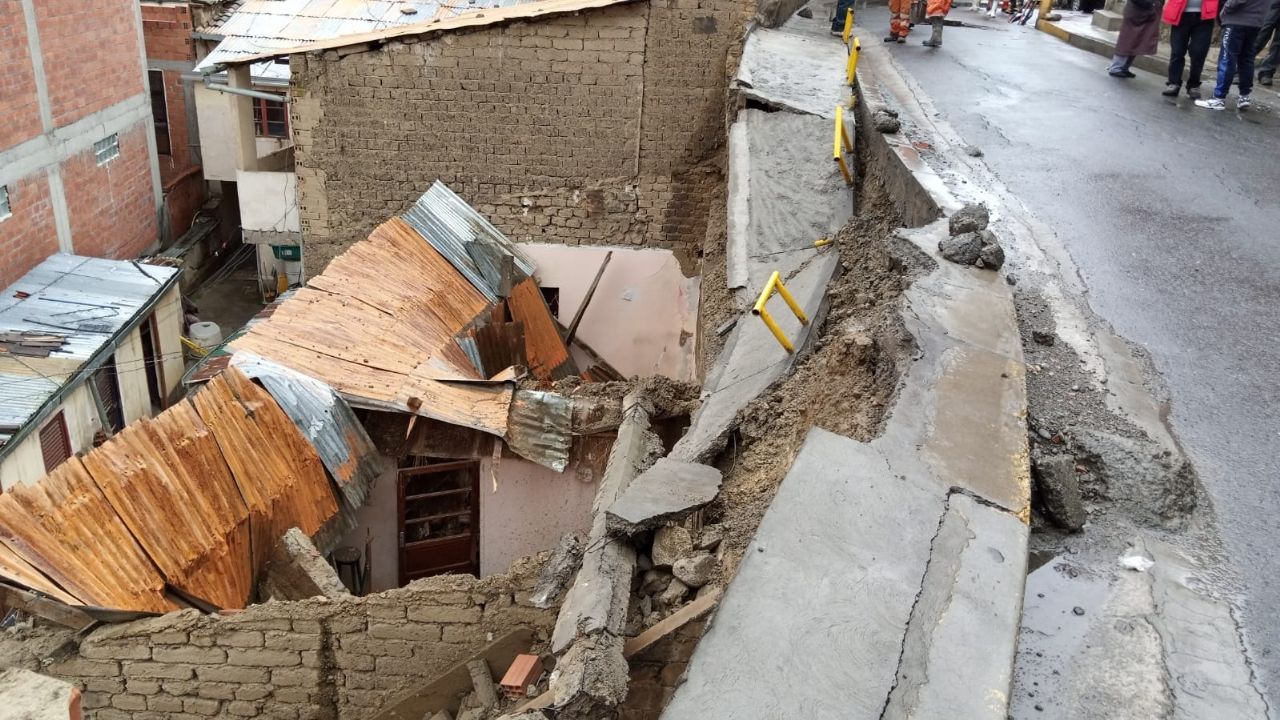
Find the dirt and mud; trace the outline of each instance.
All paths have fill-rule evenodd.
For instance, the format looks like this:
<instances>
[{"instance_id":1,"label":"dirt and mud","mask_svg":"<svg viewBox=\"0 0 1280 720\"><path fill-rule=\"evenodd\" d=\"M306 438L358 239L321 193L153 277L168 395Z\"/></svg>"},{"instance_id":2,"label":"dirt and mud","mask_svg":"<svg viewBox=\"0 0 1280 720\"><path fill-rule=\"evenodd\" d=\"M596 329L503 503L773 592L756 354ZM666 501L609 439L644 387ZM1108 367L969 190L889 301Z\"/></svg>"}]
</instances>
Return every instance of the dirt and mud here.
<instances>
[{"instance_id":1,"label":"dirt and mud","mask_svg":"<svg viewBox=\"0 0 1280 720\"><path fill-rule=\"evenodd\" d=\"M791 373L740 413L737 427L716 465L725 475L720 495L704 512L704 522L717 525L723 534L721 582L727 584L736 572L744 548L748 545L810 428L817 427L860 440L870 440L881 428L905 363L912 353L912 341L899 316L901 294L926 260L892 233L901 223L882 184L870 178L862 184L860 212L835 236L842 263L841 273L827 290L827 317L812 343L811 352L799 361Z\"/></svg>"}]
</instances>

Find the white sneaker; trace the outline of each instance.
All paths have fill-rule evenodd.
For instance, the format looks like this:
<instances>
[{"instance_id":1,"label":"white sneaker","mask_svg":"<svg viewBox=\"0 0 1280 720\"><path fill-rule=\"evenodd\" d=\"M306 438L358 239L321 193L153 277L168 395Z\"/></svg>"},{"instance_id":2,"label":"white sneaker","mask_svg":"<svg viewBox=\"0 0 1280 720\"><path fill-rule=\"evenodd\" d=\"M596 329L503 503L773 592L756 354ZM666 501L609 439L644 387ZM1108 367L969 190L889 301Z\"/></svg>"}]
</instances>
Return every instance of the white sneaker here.
<instances>
[{"instance_id":1,"label":"white sneaker","mask_svg":"<svg viewBox=\"0 0 1280 720\"><path fill-rule=\"evenodd\" d=\"M1195 101L1196 106L1213 110L1225 110L1225 104L1223 99L1215 98L1210 98L1208 99L1200 99Z\"/></svg>"},{"instance_id":2,"label":"white sneaker","mask_svg":"<svg viewBox=\"0 0 1280 720\"><path fill-rule=\"evenodd\" d=\"M1243 95L1238 98L1237 103L1237 110L1246 110L1250 108L1252 104L1251 96L1247 95Z\"/></svg>"}]
</instances>

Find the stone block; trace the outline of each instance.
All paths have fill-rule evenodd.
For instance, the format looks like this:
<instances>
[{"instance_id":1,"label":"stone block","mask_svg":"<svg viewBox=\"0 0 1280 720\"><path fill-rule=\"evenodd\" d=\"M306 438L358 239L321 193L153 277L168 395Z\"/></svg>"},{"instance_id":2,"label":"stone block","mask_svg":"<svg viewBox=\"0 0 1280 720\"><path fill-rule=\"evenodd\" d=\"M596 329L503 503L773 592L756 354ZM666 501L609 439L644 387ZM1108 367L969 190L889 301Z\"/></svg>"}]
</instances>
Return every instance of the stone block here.
<instances>
[{"instance_id":1,"label":"stone block","mask_svg":"<svg viewBox=\"0 0 1280 720\"><path fill-rule=\"evenodd\" d=\"M290 667L299 665L301 662L300 653L293 651L266 649L229 649L227 655L227 662L232 665L266 667Z\"/></svg>"},{"instance_id":2,"label":"stone block","mask_svg":"<svg viewBox=\"0 0 1280 720\"><path fill-rule=\"evenodd\" d=\"M1092 13L1092 25L1106 31L1118 32L1122 24L1123 20L1123 14L1108 10L1097 10Z\"/></svg>"}]
</instances>

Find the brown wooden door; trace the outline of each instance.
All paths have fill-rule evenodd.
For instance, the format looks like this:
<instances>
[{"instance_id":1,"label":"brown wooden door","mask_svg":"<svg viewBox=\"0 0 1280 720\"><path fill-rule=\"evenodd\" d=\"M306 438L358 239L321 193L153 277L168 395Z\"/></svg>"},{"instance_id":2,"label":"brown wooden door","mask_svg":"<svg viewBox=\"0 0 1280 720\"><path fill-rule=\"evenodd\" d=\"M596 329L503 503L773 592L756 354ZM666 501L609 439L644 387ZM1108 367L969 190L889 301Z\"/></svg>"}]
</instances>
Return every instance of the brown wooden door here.
<instances>
[{"instance_id":1,"label":"brown wooden door","mask_svg":"<svg viewBox=\"0 0 1280 720\"><path fill-rule=\"evenodd\" d=\"M399 540L400 550L399 579L401 586L418 578L447 573L465 573L479 575L479 463L474 461L460 461L406 468L399 471L398 494Z\"/></svg>"}]
</instances>

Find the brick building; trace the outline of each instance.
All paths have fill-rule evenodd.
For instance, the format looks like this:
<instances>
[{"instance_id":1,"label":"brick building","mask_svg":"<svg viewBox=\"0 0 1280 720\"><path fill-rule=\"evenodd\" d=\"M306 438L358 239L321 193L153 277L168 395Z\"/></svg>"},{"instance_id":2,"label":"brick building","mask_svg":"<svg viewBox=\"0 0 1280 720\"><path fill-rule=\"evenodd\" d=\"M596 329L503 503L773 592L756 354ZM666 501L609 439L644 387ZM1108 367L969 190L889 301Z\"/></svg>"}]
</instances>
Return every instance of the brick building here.
<instances>
[{"instance_id":1,"label":"brick building","mask_svg":"<svg viewBox=\"0 0 1280 720\"><path fill-rule=\"evenodd\" d=\"M695 258L706 232L712 189L722 181L716 155L724 140L728 72L755 4L731 0L582 0L553 0L309 45L291 51L291 115L306 270L311 275L386 216L403 211L433 180L442 179L515 240L572 244L622 244L664 248Z\"/></svg>"},{"instance_id":2,"label":"brick building","mask_svg":"<svg viewBox=\"0 0 1280 720\"><path fill-rule=\"evenodd\" d=\"M162 230L159 218L162 196L150 99L146 81L139 5L132 0L105 0L89 3L66 0L0 0L0 159L0 287L12 283L48 256L59 251L113 258L134 257L155 247Z\"/></svg>"},{"instance_id":3,"label":"brick building","mask_svg":"<svg viewBox=\"0 0 1280 720\"><path fill-rule=\"evenodd\" d=\"M143 2L141 6L142 25L146 51L146 72L156 138L158 163L164 197L166 221L174 238L189 228L205 197L205 184L202 172L192 73L199 55L195 31L210 19L217 4L197 5L185 2Z\"/></svg>"}]
</instances>

